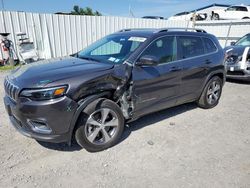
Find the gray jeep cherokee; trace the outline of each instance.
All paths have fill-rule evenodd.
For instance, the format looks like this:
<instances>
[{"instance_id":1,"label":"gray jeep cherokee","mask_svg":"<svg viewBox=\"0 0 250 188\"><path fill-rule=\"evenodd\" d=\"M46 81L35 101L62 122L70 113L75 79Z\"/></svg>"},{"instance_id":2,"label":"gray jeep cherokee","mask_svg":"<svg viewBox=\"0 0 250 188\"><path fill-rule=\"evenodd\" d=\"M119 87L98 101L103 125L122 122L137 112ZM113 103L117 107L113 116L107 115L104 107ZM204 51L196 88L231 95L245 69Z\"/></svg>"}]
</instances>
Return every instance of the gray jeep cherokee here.
<instances>
[{"instance_id":1,"label":"gray jeep cherokee","mask_svg":"<svg viewBox=\"0 0 250 188\"><path fill-rule=\"evenodd\" d=\"M16 129L24 135L42 141L60 143L58 142L70 142L75 139L79 145L92 152L104 150L116 144L119 140L123 132L125 122L130 122L150 113L185 103L196 101L199 106L206 109L214 107L218 104L225 79L224 53L215 36L211 35L200 29L191 29L170 28L166 29L126 29L107 36L81 51L69 57L47 60L23 66L12 72L5 80L4 85L6 93L4 101L10 120Z\"/></svg>"}]
</instances>

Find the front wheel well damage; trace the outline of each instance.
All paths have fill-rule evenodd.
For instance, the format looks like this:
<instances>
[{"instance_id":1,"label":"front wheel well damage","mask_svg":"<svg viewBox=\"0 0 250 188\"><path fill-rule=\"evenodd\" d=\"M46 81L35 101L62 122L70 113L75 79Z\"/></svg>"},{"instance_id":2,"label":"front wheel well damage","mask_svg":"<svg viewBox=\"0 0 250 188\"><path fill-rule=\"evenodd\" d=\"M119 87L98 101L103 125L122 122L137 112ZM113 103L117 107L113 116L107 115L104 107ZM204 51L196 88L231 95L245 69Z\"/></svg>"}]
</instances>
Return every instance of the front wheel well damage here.
<instances>
[{"instance_id":1,"label":"front wheel well damage","mask_svg":"<svg viewBox=\"0 0 250 188\"><path fill-rule=\"evenodd\" d=\"M112 91L110 90L108 91L103 91L103 92L90 95L78 100L77 103L78 103L78 107L71 121L70 128L70 134L71 138L68 143L70 146L71 144L71 142L74 141L74 134L77 127L76 126L78 122L83 114L82 114L84 109L91 103L95 101L103 98L104 99L108 99L112 100Z\"/></svg>"},{"instance_id":2,"label":"front wheel well damage","mask_svg":"<svg viewBox=\"0 0 250 188\"><path fill-rule=\"evenodd\" d=\"M79 106L77 110L71 123L71 139L69 143L70 145L72 140L73 142L74 140L74 134L77 127L77 124L79 121L83 112L82 112L88 105L96 100L103 99L108 99L116 103L120 108L122 112L125 119L130 119L132 113L133 105L131 101L130 94L130 92L126 90L120 97L116 96L116 90L110 90L106 91L102 91L101 93L93 94L77 101Z\"/></svg>"}]
</instances>

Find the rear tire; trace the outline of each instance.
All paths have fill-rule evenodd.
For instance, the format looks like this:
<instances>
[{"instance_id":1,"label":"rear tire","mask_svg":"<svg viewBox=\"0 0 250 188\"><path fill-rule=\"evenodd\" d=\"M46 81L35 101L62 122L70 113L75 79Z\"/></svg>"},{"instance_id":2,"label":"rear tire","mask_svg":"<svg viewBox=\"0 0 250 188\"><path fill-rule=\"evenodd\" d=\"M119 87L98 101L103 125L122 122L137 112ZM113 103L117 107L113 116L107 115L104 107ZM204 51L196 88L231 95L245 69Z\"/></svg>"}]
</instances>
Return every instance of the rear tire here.
<instances>
[{"instance_id":1,"label":"rear tire","mask_svg":"<svg viewBox=\"0 0 250 188\"><path fill-rule=\"evenodd\" d=\"M222 85L222 80L217 76L215 76L211 78L206 85L197 103L198 103L198 106L205 109L209 109L215 107L219 102L221 96L223 84Z\"/></svg>"},{"instance_id":2,"label":"rear tire","mask_svg":"<svg viewBox=\"0 0 250 188\"><path fill-rule=\"evenodd\" d=\"M113 146L119 141L123 132L124 128L124 118L122 113L118 105L112 101L107 99L99 99L89 104L89 105L85 108L80 116L78 121L77 126L75 133L75 138L77 143L88 151L92 152L96 152L104 150Z\"/></svg>"},{"instance_id":3,"label":"rear tire","mask_svg":"<svg viewBox=\"0 0 250 188\"><path fill-rule=\"evenodd\" d=\"M215 13L213 16L213 20L219 20L220 18L219 14Z\"/></svg>"}]
</instances>

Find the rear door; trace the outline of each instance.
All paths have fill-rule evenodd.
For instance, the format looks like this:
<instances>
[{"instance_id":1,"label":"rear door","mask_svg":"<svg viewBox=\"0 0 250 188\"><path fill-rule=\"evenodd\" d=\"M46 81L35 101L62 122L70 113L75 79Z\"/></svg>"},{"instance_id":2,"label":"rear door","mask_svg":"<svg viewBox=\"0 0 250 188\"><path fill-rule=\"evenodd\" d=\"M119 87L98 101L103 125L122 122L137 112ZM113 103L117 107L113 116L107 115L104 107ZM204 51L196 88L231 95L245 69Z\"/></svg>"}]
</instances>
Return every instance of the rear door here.
<instances>
[{"instance_id":1,"label":"rear door","mask_svg":"<svg viewBox=\"0 0 250 188\"><path fill-rule=\"evenodd\" d=\"M177 53L176 36L163 36L153 41L140 56L139 58L146 55L153 56L159 60L159 64L155 66L141 66L135 65L132 72L133 86L133 101L135 105L135 110L133 115L137 117L151 112L156 111L172 106L174 106L176 102L176 98L180 84L181 74L180 75L181 66L180 62L176 61Z\"/></svg>"},{"instance_id":2,"label":"rear door","mask_svg":"<svg viewBox=\"0 0 250 188\"><path fill-rule=\"evenodd\" d=\"M179 36L177 37L178 49L178 58L181 62L182 69L183 67L179 96L178 103L181 103L191 101L195 99L199 94L206 77L208 70L208 69L210 62L209 56L204 56L205 52L205 51L202 38L198 36Z\"/></svg>"}]
</instances>

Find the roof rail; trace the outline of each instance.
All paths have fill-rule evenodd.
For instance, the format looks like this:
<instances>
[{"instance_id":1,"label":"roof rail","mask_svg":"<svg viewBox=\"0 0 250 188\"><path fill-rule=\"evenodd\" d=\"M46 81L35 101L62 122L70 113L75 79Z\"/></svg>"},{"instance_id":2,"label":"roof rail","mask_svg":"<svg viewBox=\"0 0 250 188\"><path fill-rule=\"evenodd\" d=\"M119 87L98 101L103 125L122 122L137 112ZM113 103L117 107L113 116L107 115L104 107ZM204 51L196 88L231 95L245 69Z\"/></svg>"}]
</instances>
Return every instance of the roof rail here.
<instances>
[{"instance_id":1,"label":"roof rail","mask_svg":"<svg viewBox=\"0 0 250 188\"><path fill-rule=\"evenodd\" d=\"M119 30L118 32L136 31L151 30L155 33L165 32L172 31L191 31L195 32L208 33L204 30L199 28L181 28L175 27L177 28L172 27L174 28L158 28L160 29L154 28L128 28Z\"/></svg>"},{"instance_id":2,"label":"roof rail","mask_svg":"<svg viewBox=\"0 0 250 188\"><path fill-rule=\"evenodd\" d=\"M133 29L122 29L117 32L122 32L131 31Z\"/></svg>"},{"instance_id":3,"label":"roof rail","mask_svg":"<svg viewBox=\"0 0 250 188\"><path fill-rule=\"evenodd\" d=\"M191 31L196 32L207 33L204 29L196 28L161 28L163 29L159 29L155 32L158 33L162 32L175 31Z\"/></svg>"},{"instance_id":4,"label":"roof rail","mask_svg":"<svg viewBox=\"0 0 250 188\"><path fill-rule=\"evenodd\" d=\"M136 31L140 30L138 31L142 30L146 30L151 29L152 31L152 28L124 28L126 29L122 29L117 32L124 32L136 30L134 31L138 30Z\"/></svg>"}]
</instances>

